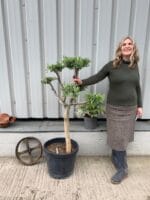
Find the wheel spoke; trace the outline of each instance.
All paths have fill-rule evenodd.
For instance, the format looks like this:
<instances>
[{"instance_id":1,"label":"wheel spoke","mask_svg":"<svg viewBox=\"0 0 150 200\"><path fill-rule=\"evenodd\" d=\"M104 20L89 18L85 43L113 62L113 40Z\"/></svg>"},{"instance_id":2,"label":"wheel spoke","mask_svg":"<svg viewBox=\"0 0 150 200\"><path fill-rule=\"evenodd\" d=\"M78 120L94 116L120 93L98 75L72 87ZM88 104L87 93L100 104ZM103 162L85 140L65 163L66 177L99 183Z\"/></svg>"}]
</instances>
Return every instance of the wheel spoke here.
<instances>
[{"instance_id":1,"label":"wheel spoke","mask_svg":"<svg viewBox=\"0 0 150 200\"><path fill-rule=\"evenodd\" d=\"M17 152L19 155L25 154L28 154L28 150L23 150L25 151Z\"/></svg>"},{"instance_id":2,"label":"wheel spoke","mask_svg":"<svg viewBox=\"0 0 150 200\"><path fill-rule=\"evenodd\" d=\"M27 139L26 138L25 142L29 155L31 155L31 152L29 144L29 140Z\"/></svg>"},{"instance_id":3,"label":"wheel spoke","mask_svg":"<svg viewBox=\"0 0 150 200\"><path fill-rule=\"evenodd\" d=\"M36 149L41 149L41 147L42 146L38 145L29 149L32 151Z\"/></svg>"}]
</instances>

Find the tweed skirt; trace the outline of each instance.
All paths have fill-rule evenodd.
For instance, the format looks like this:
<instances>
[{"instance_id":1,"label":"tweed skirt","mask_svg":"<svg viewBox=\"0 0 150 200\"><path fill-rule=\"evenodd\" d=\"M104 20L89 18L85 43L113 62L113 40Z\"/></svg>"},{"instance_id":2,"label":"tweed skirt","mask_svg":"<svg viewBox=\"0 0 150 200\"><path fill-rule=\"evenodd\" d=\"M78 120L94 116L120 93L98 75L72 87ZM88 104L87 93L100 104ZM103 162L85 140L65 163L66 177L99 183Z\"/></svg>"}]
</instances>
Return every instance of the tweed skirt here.
<instances>
[{"instance_id":1,"label":"tweed skirt","mask_svg":"<svg viewBox=\"0 0 150 200\"><path fill-rule=\"evenodd\" d=\"M107 142L110 147L115 150L122 151L126 150L128 143L133 141L134 139L134 132L135 124L136 110L137 106L116 106L108 104L107 104L106 108L107 124Z\"/></svg>"}]
</instances>

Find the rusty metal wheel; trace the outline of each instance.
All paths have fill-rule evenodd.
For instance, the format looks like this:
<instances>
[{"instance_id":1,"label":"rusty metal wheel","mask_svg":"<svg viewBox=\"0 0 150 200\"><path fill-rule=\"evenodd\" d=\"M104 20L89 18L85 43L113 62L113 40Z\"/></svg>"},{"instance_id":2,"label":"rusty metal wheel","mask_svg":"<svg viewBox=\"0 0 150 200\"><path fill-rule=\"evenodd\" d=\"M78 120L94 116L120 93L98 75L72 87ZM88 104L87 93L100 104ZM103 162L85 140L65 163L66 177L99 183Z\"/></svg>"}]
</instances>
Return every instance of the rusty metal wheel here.
<instances>
[{"instance_id":1,"label":"rusty metal wheel","mask_svg":"<svg viewBox=\"0 0 150 200\"><path fill-rule=\"evenodd\" d=\"M39 162L42 156L43 150L41 142L36 138L34 137L27 137L22 139L18 142L18 143L16 147L16 155L17 159L23 164L26 165L30 166L28 165L33 165Z\"/></svg>"}]
</instances>

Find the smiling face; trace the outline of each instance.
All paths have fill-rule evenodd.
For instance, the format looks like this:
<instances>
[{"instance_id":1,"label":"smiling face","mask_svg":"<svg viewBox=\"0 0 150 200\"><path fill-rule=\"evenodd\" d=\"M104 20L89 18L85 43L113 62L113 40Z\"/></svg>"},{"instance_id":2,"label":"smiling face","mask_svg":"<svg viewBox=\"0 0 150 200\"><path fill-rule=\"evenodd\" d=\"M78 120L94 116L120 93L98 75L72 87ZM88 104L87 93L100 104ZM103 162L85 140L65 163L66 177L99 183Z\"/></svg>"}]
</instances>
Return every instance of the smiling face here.
<instances>
[{"instance_id":1,"label":"smiling face","mask_svg":"<svg viewBox=\"0 0 150 200\"><path fill-rule=\"evenodd\" d=\"M134 46L133 41L128 38L124 40L121 46L121 50L122 58L125 59L129 59L133 51Z\"/></svg>"}]
</instances>

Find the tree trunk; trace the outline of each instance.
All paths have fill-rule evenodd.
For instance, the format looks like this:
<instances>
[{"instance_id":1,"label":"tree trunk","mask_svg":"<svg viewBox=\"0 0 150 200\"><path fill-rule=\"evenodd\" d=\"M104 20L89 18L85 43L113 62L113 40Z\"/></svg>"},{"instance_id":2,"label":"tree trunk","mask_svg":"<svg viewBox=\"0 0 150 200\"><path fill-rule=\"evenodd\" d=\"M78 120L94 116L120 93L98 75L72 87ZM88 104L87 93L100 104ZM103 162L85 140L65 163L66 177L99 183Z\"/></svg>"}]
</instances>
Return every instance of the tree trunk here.
<instances>
[{"instance_id":1,"label":"tree trunk","mask_svg":"<svg viewBox=\"0 0 150 200\"><path fill-rule=\"evenodd\" d=\"M74 69L74 74L75 78L78 78L79 73L79 69L74 68L76 69Z\"/></svg>"},{"instance_id":2,"label":"tree trunk","mask_svg":"<svg viewBox=\"0 0 150 200\"><path fill-rule=\"evenodd\" d=\"M69 120L69 118L70 106L65 106L64 111L64 130L65 134L66 148L66 153L71 153L71 144L70 133L69 129L70 131L69 123L70 125Z\"/></svg>"}]
</instances>

